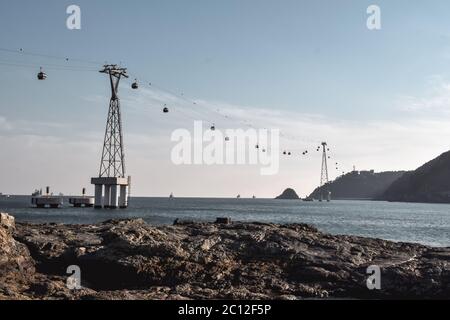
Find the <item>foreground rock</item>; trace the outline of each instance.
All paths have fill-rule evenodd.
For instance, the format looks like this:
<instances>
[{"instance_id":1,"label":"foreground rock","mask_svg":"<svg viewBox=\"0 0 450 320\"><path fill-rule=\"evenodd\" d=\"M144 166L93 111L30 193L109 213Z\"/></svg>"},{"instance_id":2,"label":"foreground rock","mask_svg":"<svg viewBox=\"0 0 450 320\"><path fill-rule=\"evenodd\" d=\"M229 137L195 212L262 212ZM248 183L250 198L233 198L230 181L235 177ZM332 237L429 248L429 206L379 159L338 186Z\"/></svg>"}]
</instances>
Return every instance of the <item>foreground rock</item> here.
<instances>
[{"instance_id":1,"label":"foreground rock","mask_svg":"<svg viewBox=\"0 0 450 320\"><path fill-rule=\"evenodd\" d=\"M0 213L0 299L7 297L17 299L27 298L22 296L22 292L27 288L34 279L35 270L34 267L34 262L26 246L14 240L13 233L15 230L15 223L14 218L4 213Z\"/></svg>"},{"instance_id":2,"label":"foreground rock","mask_svg":"<svg viewBox=\"0 0 450 320\"><path fill-rule=\"evenodd\" d=\"M2 251L8 246L8 259L1 259L0 274L9 269L7 278L12 285L7 289L0 288L0 298L61 299L291 299L316 298L450 298L450 249L436 249L423 246L346 236L333 236L322 233L307 225L287 225L235 223L229 225L223 224L178 223L173 226L152 227L141 220L122 221L109 221L102 224L78 226L16 224L14 231L15 240L10 237L11 233L2 229ZM380 265L382 273L382 291L369 291L366 286L366 268L372 264ZM66 270L69 265L77 265L81 268L82 290L69 290L66 286ZM29 266L21 271L14 259L22 259L21 266ZM35 261L36 270L32 269L29 253Z\"/></svg>"}]
</instances>

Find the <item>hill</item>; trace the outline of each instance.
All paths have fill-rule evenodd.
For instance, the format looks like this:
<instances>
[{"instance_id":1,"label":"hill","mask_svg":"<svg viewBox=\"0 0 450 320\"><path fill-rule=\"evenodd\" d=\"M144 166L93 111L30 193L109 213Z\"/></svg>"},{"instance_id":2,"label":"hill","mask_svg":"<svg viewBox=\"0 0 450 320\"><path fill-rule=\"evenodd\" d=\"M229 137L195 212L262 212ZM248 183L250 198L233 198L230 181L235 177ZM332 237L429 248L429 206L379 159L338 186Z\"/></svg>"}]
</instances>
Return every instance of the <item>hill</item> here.
<instances>
[{"instance_id":1,"label":"hill","mask_svg":"<svg viewBox=\"0 0 450 320\"><path fill-rule=\"evenodd\" d=\"M295 200L300 199L300 198L297 193L293 189L289 188L285 190L280 196L276 197L276 199L289 200Z\"/></svg>"},{"instance_id":2,"label":"hill","mask_svg":"<svg viewBox=\"0 0 450 320\"><path fill-rule=\"evenodd\" d=\"M404 202L421 202L444 203L450 203L450 151L445 153L425 164L416 170L408 173L404 175L392 184L384 193L380 198L382 200Z\"/></svg>"},{"instance_id":3,"label":"hill","mask_svg":"<svg viewBox=\"0 0 450 320\"><path fill-rule=\"evenodd\" d=\"M404 175L405 171L391 172L384 172L376 173L373 171L354 171L340 177L326 185L316 189L310 196L315 199L319 199L322 192L325 196L329 190L331 193L332 199L340 200L349 199L369 199L371 200L379 198L388 188L392 183Z\"/></svg>"}]
</instances>

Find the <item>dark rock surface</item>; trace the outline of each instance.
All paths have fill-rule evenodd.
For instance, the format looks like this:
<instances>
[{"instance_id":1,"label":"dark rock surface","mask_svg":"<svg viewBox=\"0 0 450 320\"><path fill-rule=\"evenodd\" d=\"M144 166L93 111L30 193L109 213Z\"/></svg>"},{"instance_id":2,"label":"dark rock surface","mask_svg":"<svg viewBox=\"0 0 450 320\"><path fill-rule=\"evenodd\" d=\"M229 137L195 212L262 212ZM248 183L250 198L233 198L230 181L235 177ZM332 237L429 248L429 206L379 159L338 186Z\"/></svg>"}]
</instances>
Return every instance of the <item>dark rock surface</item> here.
<instances>
[{"instance_id":1,"label":"dark rock surface","mask_svg":"<svg viewBox=\"0 0 450 320\"><path fill-rule=\"evenodd\" d=\"M450 151L445 153L425 164L413 172L409 172L404 175L393 183L379 199L383 200L401 202L414 202L437 203L450 203Z\"/></svg>"},{"instance_id":2,"label":"dark rock surface","mask_svg":"<svg viewBox=\"0 0 450 320\"><path fill-rule=\"evenodd\" d=\"M140 220L107 221L97 225L46 225L16 224L13 240L11 231L1 227L1 255L0 272L2 283L6 279L9 284L0 286L0 298L39 299L292 299L315 298L450 298L450 248L442 249L349 236L334 236L322 233L308 225L283 225L252 223L215 224L209 223L178 222L173 226L154 227ZM382 291L369 291L366 286L366 268L373 264L381 266L382 280ZM81 268L82 290L69 290L66 286L66 268L70 265L77 265ZM32 258L37 266L34 270Z\"/></svg>"},{"instance_id":3,"label":"dark rock surface","mask_svg":"<svg viewBox=\"0 0 450 320\"><path fill-rule=\"evenodd\" d=\"M276 198L276 199L287 200L297 200L301 198L297 194L294 189L288 188L282 194L277 197Z\"/></svg>"}]
</instances>

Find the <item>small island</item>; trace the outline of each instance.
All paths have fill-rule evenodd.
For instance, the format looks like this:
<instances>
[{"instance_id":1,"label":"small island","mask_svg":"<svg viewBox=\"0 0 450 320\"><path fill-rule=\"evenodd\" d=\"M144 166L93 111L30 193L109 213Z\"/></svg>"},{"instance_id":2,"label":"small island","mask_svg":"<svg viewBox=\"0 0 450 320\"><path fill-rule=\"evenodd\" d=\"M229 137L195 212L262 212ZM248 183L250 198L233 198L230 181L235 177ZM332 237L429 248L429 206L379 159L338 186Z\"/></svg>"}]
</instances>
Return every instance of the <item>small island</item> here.
<instances>
[{"instance_id":1,"label":"small island","mask_svg":"<svg viewBox=\"0 0 450 320\"><path fill-rule=\"evenodd\" d=\"M282 194L277 197L276 198L276 199L287 200L300 200L300 198L294 189L290 188L287 188Z\"/></svg>"}]
</instances>

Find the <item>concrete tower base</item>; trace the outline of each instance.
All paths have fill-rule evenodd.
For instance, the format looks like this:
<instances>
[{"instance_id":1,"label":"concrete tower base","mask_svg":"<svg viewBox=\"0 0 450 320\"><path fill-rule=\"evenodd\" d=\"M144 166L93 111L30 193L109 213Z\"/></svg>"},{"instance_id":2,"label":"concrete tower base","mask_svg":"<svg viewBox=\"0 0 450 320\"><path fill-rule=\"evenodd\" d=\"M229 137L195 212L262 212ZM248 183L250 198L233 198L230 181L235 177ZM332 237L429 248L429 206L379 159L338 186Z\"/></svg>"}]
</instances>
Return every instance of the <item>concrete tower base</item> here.
<instances>
[{"instance_id":1,"label":"concrete tower base","mask_svg":"<svg viewBox=\"0 0 450 320\"><path fill-rule=\"evenodd\" d=\"M128 207L128 197L129 183L127 178L111 177L107 177L103 178L97 177L99 178L92 178L90 183L95 185L95 193L94 208L100 209L104 208L115 209L119 208L119 207L123 209Z\"/></svg>"}]
</instances>

